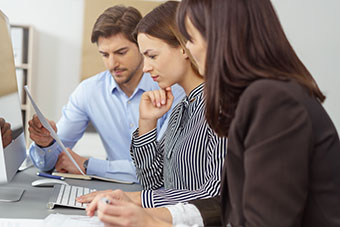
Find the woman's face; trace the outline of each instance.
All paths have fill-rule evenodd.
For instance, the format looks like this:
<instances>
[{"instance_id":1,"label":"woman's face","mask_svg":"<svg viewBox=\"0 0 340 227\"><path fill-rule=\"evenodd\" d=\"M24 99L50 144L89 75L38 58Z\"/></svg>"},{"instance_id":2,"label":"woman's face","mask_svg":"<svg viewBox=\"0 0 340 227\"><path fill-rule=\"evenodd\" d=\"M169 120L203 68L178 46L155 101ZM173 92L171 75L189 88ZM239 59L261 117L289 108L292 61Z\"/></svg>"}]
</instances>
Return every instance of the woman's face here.
<instances>
[{"instance_id":1,"label":"woman's face","mask_svg":"<svg viewBox=\"0 0 340 227\"><path fill-rule=\"evenodd\" d=\"M181 84L182 79L183 80L189 66L190 68L190 62L187 57L182 48L174 48L170 46L162 40L143 33L139 33L137 39L139 46L139 51L143 54L144 58L144 66L143 71L146 73L150 73L154 81L158 82L160 88L166 88L171 86L177 83Z\"/></svg>"},{"instance_id":2,"label":"woman's face","mask_svg":"<svg viewBox=\"0 0 340 227\"><path fill-rule=\"evenodd\" d=\"M207 45L205 40L200 33L192 23L190 19L187 16L185 22L188 34L189 34L192 39L191 41L187 41L186 46L192 55L198 66L199 73L202 75L205 75L205 67L206 59Z\"/></svg>"}]
</instances>

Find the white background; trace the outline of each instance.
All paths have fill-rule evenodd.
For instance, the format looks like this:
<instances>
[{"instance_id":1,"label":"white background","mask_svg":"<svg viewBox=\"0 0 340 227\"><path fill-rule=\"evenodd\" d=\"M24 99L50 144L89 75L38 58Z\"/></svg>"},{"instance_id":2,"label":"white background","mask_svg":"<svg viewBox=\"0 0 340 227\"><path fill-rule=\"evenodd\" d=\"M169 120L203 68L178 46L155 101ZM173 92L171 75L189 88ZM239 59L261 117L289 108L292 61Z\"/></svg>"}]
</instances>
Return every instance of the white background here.
<instances>
[{"instance_id":1,"label":"white background","mask_svg":"<svg viewBox=\"0 0 340 227\"><path fill-rule=\"evenodd\" d=\"M84 4L83 0L0 0L0 9L8 16L11 23L28 24L33 25L36 30L34 56L35 60L33 93L39 106L48 118L57 121L61 114L61 108L67 101L70 94L80 81L82 36L83 24L83 12ZM339 70L340 62L340 16L339 12L340 6L340 0L272 0L287 35L298 55L310 71L318 83L321 89L327 96L324 106L331 117L338 130L340 130L340 93L338 89L340 82ZM91 40L84 40L85 43Z\"/></svg>"}]
</instances>

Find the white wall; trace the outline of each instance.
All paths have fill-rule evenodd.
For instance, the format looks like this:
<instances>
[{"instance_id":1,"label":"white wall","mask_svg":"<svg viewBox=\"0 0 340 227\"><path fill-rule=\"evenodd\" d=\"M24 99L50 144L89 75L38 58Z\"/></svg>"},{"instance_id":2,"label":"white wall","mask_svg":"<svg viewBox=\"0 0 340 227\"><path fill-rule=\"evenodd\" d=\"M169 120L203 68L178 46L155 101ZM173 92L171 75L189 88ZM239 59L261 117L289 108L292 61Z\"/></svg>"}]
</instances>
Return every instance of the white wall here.
<instances>
[{"instance_id":1,"label":"white wall","mask_svg":"<svg viewBox=\"0 0 340 227\"><path fill-rule=\"evenodd\" d=\"M327 97L324 106L331 117L337 129L338 133L340 133L340 45L340 13L339 15L340 4L340 0L272 0L279 16L284 29L292 45L303 62L316 80L320 88Z\"/></svg>"},{"instance_id":2,"label":"white wall","mask_svg":"<svg viewBox=\"0 0 340 227\"><path fill-rule=\"evenodd\" d=\"M14 129L16 129L22 127L21 112L19 98L18 93L15 92L10 94L3 96L0 97L0 106L3 107L7 107L5 108L0 108L0 117L4 118L6 122L10 123L12 131Z\"/></svg>"},{"instance_id":3,"label":"white wall","mask_svg":"<svg viewBox=\"0 0 340 227\"><path fill-rule=\"evenodd\" d=\"M33 94L37 95L37 102L48 118L56 120L59 118L62 105L67 102L68 97L79 81L80 74L83 15L84 0L0 0L0 8L9 18L12 23L33 24L37 32L35 37L37 42L35 52L36 56L35 83ZM340 16L338 12L340 5L340 0L272 0L288 37L299 56L316 79L321 89L328 96L324 105L333 120L340 133L340 93L338 89L340 82L339 68L340 64Z\"/></svg>"},{"instance_id":4,"label":"white wall","mask_svg":"<svg viewBox=\"0 0 340 227\"><path fill-rule=\"evenodd\" d=\"M67 101L70 94L79 82L80 78L83 19L83 9L84 5L83 0L0 0L0 8L8 17L11 23L33 25L35 29L34 68L34 81L32 87L32 92L39 106L47 117L56 121L61 115L61 108Z\"/></svg>"}]
</instances>

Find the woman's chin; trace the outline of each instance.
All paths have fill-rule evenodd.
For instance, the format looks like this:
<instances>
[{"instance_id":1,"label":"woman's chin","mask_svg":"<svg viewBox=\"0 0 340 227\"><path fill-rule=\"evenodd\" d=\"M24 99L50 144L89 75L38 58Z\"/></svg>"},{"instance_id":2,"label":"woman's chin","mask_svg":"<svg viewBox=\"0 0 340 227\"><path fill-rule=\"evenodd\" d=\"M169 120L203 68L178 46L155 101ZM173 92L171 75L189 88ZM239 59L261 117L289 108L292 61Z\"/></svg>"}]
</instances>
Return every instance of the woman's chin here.
<instances>
[{"instance_id":1,"label":"woman's chin","mask_svg":"<svg viewBox=\"0 0 340 227\"><path fill-rule=\"evenodd\" d=\"M158 84L161 89L165 89L174 85L175 84L160 82L158 82Z\"/></svg>"}]
</instances>

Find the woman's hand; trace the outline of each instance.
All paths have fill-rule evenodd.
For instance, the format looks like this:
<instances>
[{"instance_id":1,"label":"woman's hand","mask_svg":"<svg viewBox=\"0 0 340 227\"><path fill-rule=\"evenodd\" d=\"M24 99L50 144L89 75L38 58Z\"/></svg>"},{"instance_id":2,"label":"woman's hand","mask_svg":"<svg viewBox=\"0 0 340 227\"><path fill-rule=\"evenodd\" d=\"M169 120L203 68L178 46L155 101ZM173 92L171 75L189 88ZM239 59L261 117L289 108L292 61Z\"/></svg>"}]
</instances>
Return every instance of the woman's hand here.
<instances>
[{"instance_id":1,"label":"woman's hand","mask_svg":"<svg viewBox=\"0 0 340 227\"><path fill-rule=\"evenodd\" d=\"M168 112L171 107L174 98L170 87L158 90L150 91L143 93L140 103L139 111L139 135L142 135L154 129L157 125L157 120L163 116L167 112Z\"/></svg>"},{"instance_id":2,"label":"woman's hand","mask_svg":"<svg viewBox=\"0 0 340 227\"><path fill-rule=\"evenodd\" d=\"M119 190L110 190L96 191L80 196L76 198L76 201L80 203L93 203L91 202L95 201L96 197L101 196L111 195L115 197L116 199L128 201L136 203L138 205L142 204L141 203L141 198L140 200L141 193L140 191L136 192L125 192L121 190L117 189Z\"/></svg>"},{"instance_id":3,"label":"woman's hand","mask_svg":"<svg viewBox=\"0 0 340 227\"><path fill-rule=\"evenodd\" d=\"M100 194L95 198L91 204L97 209L98 218L107 226L142 226L172 226L171 224L162 221L152 216L143 209L130 201L128 201L125 199L117 199L116 195L109 194L107 195ZM88 215L93 217L94 212L89 213L89 212L87 207ZM102 201L104 197L107 202Z\"/></svg>"},{"instance_id":4,"label":"woman's hand","mask_svg":"<svg viewBox=\"0 0 340 227\"><path fill-rule=\"evenodd\" d=\"M79 203L80 202L90 202L86 196L90 196L91 202L87 207L86 209L88 217L89 216L93 216L95 212L97 209L98 203L101 199L105 197L107 198L109 197L116 200L120 200L133 203L134 202L127 194L127 193L121 190L117 190L111 191L113 190L108 190L106 191L100 191L91 193L81 197L84 197L84 199L77 199ZM140 196L140 191L139 194Z\"/></svg>"}]
</instances>

